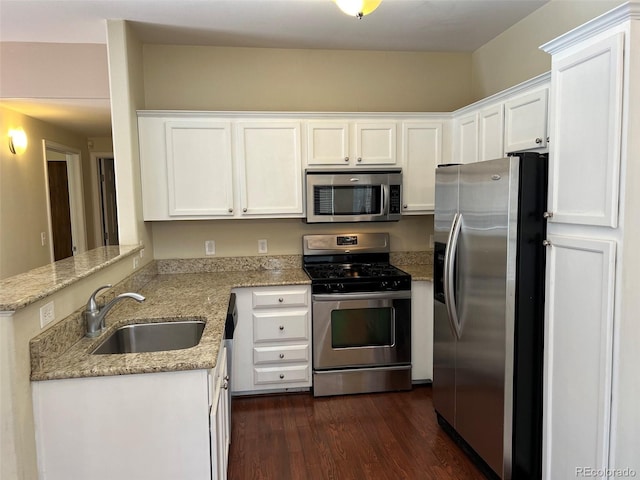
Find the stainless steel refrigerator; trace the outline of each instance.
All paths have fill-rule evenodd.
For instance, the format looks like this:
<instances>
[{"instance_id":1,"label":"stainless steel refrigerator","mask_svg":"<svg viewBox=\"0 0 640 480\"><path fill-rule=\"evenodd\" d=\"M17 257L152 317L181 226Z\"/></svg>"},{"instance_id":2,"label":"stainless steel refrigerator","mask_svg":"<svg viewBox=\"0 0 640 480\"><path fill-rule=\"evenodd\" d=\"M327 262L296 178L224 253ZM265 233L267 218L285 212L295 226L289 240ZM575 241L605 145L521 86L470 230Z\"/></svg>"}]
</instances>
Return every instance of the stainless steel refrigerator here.
<instances>
[{"instance_id":1,"label":"stainless steel refrigerator","mask_svg":"<svg viewBox=\"0 0 640 480\"><path fill-rule=\"evenodd\" d=\"M436 197L434 223L434 360L433 401L440 425L455 439L489 477L521 480L541 478L542 388L545 248L543 244L546 231L545 213L547 182L547 156L529 152L516 156L464 165L441 166L436 170Z\"/></svg>"}]
</instances>

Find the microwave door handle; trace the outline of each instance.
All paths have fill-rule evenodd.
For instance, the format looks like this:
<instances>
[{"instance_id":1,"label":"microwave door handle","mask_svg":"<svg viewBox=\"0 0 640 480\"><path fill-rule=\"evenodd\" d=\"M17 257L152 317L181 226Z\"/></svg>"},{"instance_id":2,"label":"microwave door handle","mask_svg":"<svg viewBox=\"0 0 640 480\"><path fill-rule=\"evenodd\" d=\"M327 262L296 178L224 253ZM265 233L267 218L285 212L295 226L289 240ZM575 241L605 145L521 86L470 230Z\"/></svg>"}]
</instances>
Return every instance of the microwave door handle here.
<instances>
[{"instance_id":1,"label":"microwave door handle","mask_svg":"<svg viewBox=\"0 0 640 480\"><path fill-rule=\"evenodd\" d=\"M389 191L389 185L383 183L381 191L382 201L382 212L380 212L384 215L389 215L389 200L390 196Z\"/></svg>"}]
</instances>

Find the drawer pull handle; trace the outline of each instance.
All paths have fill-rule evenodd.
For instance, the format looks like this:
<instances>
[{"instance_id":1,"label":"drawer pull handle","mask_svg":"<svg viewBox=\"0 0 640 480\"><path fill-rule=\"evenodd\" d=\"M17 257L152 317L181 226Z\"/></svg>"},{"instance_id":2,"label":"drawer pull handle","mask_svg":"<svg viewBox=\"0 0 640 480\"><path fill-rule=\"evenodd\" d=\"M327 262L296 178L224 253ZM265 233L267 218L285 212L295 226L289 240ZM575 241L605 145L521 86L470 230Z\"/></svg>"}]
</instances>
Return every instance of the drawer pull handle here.
<instances>
[{"instance_id":1,"label":"drawer pull handle","mask_svg":"<svg viewBox=\"0 0 640 480\"><path fill-rule=\"evenodd\" d=\"M285 355L282 353L280 353L279 356L280 359L284 359Z\"/></svg>"},{"instance_id":2,"label":"drawer pull handle","mask_svg":"<svg viewBox=\"0 0 640 480\"><path fill-rule=\"evenodd\" d=\"M279 330L283 331L284 330L284 326L282 325L280 325L279 328Z\"/></svg>"},{"instance_id":3,"label":"drawer pull handle","mask_svg":"<svg viewBox=\"0 0 640 480\"><path fill-rule=\"evenodd\" d=\"M284 301L285 300L281 297L278 299L279 303L283 303Z\"/></svg>"},{"instance_id":4,"label":"drawer pull handle","mask_svg":"<svg viewBox=\"0 0 640 480\"><path fill-rule=\"evenodd\" d=\"M279 377L280 379L284 379L285 377L285 375L284 374L280 374Z\"/></svg>"}]
</instances>

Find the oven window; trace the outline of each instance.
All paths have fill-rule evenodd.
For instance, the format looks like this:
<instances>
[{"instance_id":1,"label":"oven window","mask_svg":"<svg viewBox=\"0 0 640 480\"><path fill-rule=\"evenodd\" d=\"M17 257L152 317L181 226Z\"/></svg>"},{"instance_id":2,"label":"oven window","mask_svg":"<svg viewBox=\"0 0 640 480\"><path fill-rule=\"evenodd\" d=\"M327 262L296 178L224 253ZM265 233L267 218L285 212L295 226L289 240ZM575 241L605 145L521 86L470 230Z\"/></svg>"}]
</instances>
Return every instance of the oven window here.
<instances>
[{"instance_id":1,"label":"oven window","mask_svg":"<svg viewBox=\"0 0 640 480\"><path fill-rule=\"evenodd\" d=\"M382 212L381 200L382 202L381 185L341 186L323 185L314 187L314 213L317 215L369 215L378 214Z\"/></svg>"},{"instance_id":2,"label":"oven window","mask_svg":"<svg viewBox=\"0 0 640 480\"><path fill-rule=\"evenodd\" d=\"M381 308L343 309L331 311L331 336L333 349L342 348L376 346L393 346L393 307L384 307Z\"/></svg>"}]
</instances>

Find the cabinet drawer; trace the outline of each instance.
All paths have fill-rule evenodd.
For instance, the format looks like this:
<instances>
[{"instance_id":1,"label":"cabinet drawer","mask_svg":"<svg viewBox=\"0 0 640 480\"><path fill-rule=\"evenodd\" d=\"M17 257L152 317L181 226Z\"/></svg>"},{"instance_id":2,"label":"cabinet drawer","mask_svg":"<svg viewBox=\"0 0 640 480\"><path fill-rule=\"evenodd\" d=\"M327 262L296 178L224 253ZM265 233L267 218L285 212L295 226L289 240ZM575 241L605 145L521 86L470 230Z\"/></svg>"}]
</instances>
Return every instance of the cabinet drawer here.
<instances>
[{"instance_id":1,"label":"cabinet drawer","mask_svg":"<svg viewBox=\"0 0 640 480\"><path fill-rule=\"evenodd\" d=\"M307 315L308 317L308 311L290 311L285 313L281 312L259 313L253 313L253 334L254 342L266 342L288 340L307 340L309 336Z\"/></svg>"},{"instance_id":2,"label":"cabinet drawer","mask_svg":"<svg viewBox=\"0 0 640 480\"><path fill-rule=\"evenodd\" d=\"M258 367L254 369L254 381L256 385L267 384L277 384L290 383L309 382L309 365L294 365L296 366L276 367Z\"/></svg>"},{"instance_id":3,"label":"cabinet drawer","mask_svg":"<svg viewBox=\"0 0 640 480\"><path fill-rule=\"evenodd\" d=\"M306 288L301 288L299 289L291 289L276 291L254 291L252 295L253 308L268 308L272 307L299 306L308 306L308 297Z\"/></svg>"},{"instance_id":4,"label":"cabinet drawer","mask_svg":"<svg viewBox=\"0 0 640 480\"><path fill-rule=\"evenodd\" d=\"M253 352L254 364L275 363L308 362L309 360L309 344L301 344L299 345L294 345L266 347L254 347Z\"/></svg>"}]
</instances>

